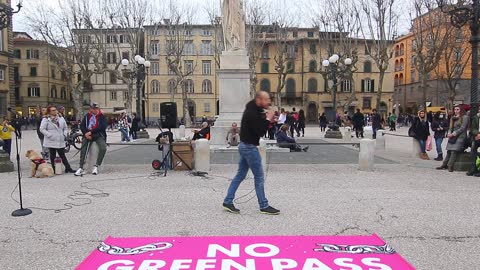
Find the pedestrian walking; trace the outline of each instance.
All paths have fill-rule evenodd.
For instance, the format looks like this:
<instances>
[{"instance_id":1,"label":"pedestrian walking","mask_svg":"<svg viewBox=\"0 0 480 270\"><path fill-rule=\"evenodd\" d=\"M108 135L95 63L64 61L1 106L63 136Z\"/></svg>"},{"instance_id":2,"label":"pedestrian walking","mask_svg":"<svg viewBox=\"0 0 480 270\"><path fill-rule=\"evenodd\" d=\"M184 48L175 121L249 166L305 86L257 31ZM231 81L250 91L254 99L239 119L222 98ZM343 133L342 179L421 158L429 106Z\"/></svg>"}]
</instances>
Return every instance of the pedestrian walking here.
<instances>
[{"instance_id":1,"label":"pedestrian walking","mask_svg":"<svg viewBox=\"0 0 480 270\"><path fill-rule=\"evenodd\" d=\"M139 125L139 124L141 120L136 113L134 113L132 114L133 118L132 123L130 131L131 136L133 141L136 141L138 138L137 132L140 130Z\"/></svg>"},{"instance_id":2,"label":"pedestrian walking","mask_svg":"<svg viewBox=\"0 0 480 270\"><path fill-rule=\"evenodd\" d=\"M319 123L321 131L321 132L325 132L326 131L327 123L327 119L325 113L322 113L320 117L319 118Z\"/></svg>"},{"instance_id":3,"label":"pedestrian walking","mask_svg":"<svg viewBox=\"0 0 480 270\"><path fill-rule=\"evenodd\" d=\"M91 103L89 112L83 118L80 126L83 136L81 151L80 156L80 164L79 168L75 174L75 176L81 176L85 174L84 167L86 162L87 154L90 150L92 144L96 143L99 149L99 152L93 169L92 174L96 175L100 172L98 170L99 166L101 166L106 153L107 145L106 143L107 137L106 131L107 127L107 121L100 108L97 103Z\"/></svg>"},{"instance_id":4,"label":"pedestrian walking","mask_svg":"<svg viewBox=\"0 0 480 270\"><path fill-rule=\"evenodd\" d=\"M390 131L396 131L397 117L394 113L390 113L388 118L389 128L390 126Z\"/></svg>"},{"instance_id":5,"label":"pedestrian walking","mask_svg":"<svg viewBox=\"0 0 480 270\"><path fill-rule=\"evenodd\" d=\"M409 130L409 136L414 138L419 142L421 151L420 156L421 159L425 160L429 160L428 154L426 152L426 148L427 140L430 135L430 130L429 123L427 119L425 111L421 110L418 114L418 118L417 116L413 121L412 127Z\"/></svg>"},{"instance_id":6,"label":"pedestrian walking","mask_svg":"<svg viewBox=\"0 0 480 270\"><path fill-rule=\"evenodd\" d=\"M442 165L436 169L443 170L448 169L449 173L454 171L454 164L459 154L464 151L465 143L466 138L467 140L467 129L469 120L467 115L465 113L463 107L457 106L454 109L454 114L450 121L450 125L448 135L447 134L448 141L446 149L447 150L447 154Z\"/></svg>"},{"instance_id":7,"label":"pedestrian walking","mask_svg":"<svg viewBox=\"0 0 480 270\"><path fill-rule=\"evenodd\" d=\"M378 129L379 130L381 128L382 124L381 125L382 121L380 114L376 111L378 110L374 109L372 111L372 115L371 119L372 123L373 139L376 139L376 134Z\"/></svg>"},{"instance_id":8,"label":"pedestrian walking","mask_svg":"<svg viewBox=\"0 0 480 270\"><path fill-rule=\"evenodd\" d=\"M3 146L2 147L5 152L10 156L11 152L12 138L12 132L15 132L15 128L11 125L6 117L4 117L3 120L2 124L0 126L0 138L3 142Z\"/></svg>"},{"instance_id":9,"label":"pedestrian walking","mask_svg":"<svg viewBox=\"0 0 480 270\"><path fill-rule=\"evenodd\" d=\"M68 135L68 129L67 124L64 118L58 112L55 106L49 106L47 109L47 114L42 120L40 127L40 132L44 135L43 146L49 149L50 160L55 173L55 159L58 153L59 157L60 157L65 168L65 173L76 173L71 167L66 157L65 152L66 141L65 139Z\"/></svg>"},{"instance_id":10,"label":"pedestrian walking","mask_svg":"<svg viewBox=\"0 0 480 270\"><path fill-rule=\"evenodd\" d=\"M470 130L469 137L471 141L471 167L469 171L467 172L467 176L473 176L480 177L480 174L477 165L478 151L478 147L480 147L480 108L479 106L477 114L473 116L472 122L470 125Z\"/></svg>"},{"instance_id":11,"label":"pedestrian walking","mask_svg":"<svg viewBox=\"0 0 480 270\"><path fill-rule=\"evenodd\" d=\"M434 115L431 127L434 132L434 137L435 141L436 149L438 156L433 160L439 161L443 161L443 155L442 144L448 130L449 124L447 120L445 119L444 115L439 112L438 112Z\"/></svg>"},{"instance_id":12,"label":"pedestrian walking","mask_svg":"<svg viewBox=\"0 0 480 270\"><path fill-rule=\"evenodd\" d=\"M356 138L360 138L358 137L364 138L364 132L365 118L363 114L361 112L358 108L352 119L356 135Z\"/></svg>"},{"instance_id":13,"label":"pedestrian walking","mask_svg":"<svg viewBox=\"0 0 480 270\"><path fill-rule=\"evenodd\" d=\"M306 117L303 109L299 111L298 126L298 135L304 137L305 137L306 118Z\"/></svg>"},{"instance_id":14,"label":"pedestrian walking","mask_svg":"<svg viewBox=\"0 0 480 270\"><path fill-rule=\"evenodd\" d=\"M121 141L124 142L130 142L129 130L129 126L128 119L126 113L122 113L118 121L118 128L121 134Z\"/></svg>"},{"instance_id":15,"label":"pedestrian walking","mask_svg":"<svg viewBox=\"0 0 480 270\"><path fill-rule=\"evenodd\" d=\"M274 115L273 111L266 111L269 107L271 102L269 93L261 91L255 95L255 99L248 103L242 117L240 135L241 142L239 146L240 159L237 173L229 186L228 193L224 201L223 206L228 212L237 213L241 212L234 205L235 194L240 185L247 175L249 169L253 170L255 189L261 213L265 214L278 215L280 211L270 206L265 194L264 187L264 172L262 164L262 160L258 149L260 138L265 132L269 123L273 120Z\"/></svg>"}]
</instances>

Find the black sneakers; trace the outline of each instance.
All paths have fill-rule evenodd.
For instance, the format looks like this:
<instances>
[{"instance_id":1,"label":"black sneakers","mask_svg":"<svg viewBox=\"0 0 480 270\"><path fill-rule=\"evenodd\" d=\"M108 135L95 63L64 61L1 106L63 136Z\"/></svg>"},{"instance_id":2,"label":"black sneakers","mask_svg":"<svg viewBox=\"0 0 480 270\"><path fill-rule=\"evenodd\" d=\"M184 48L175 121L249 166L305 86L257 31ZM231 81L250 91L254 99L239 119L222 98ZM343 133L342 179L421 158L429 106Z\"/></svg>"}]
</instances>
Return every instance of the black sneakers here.
<instances>
[{"instance_id":1,"label":"black sneakers","mask_svg":"<svg viewBox=\"0 0 480 270\"><path fill-rule=\"evenodd\" d=\"M262 209L260 209L260 212L263 214L274 215L278 215L280 214L280 210L278 210L270 206L269 207Z\"/></svg>"},{"instance_id":2,"label":"black sneakers","mask_svg":"<svg viewBox=\"0 0 480 270\"><path fill-rule=\"evenodd\" d=\"M227 211L231 213L239 214L240 212L240 210L236 208L235 207L233 204L225 204L224 202L223 207L226 211Z\"/></svg>"}]
</instances>

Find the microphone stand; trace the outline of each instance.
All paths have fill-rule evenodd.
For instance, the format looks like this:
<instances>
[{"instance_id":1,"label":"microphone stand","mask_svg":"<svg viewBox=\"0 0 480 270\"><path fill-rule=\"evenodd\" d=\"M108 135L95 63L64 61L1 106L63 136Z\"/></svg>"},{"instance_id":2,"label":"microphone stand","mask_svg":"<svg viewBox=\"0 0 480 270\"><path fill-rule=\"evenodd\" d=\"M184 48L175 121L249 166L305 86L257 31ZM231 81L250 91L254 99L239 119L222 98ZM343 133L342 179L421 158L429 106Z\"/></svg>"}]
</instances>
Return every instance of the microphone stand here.
<instances>
[{"instance_id":1,"label":"microphone stand","mask_svg":"<svg viewBox=\"0 0 480 270\"><path fill-rule=\"evenodd\" d=\"M20 151L18 141L18 137L19 136L15 135L16 151L17 157L16 155L17 167L18 183L19 191L19 195L20 209L13 211L11 215L14 217L18 217L25 216L32 214L32 210L27 208L23 208L22 190L21 181L21 177L20 156Z\"/></svg>"}]
</instances>

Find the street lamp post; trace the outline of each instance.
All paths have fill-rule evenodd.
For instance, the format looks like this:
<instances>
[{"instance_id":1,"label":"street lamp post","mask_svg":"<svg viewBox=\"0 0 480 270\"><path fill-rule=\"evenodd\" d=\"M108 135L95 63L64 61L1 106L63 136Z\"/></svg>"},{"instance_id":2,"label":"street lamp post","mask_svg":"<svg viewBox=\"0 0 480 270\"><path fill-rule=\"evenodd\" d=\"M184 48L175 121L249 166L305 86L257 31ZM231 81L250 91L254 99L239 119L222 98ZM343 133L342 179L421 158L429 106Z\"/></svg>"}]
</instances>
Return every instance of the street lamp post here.
<instances>
[{"instance_id":1,"label":"street lamp post","mask_svg":"<svg viewBox=\"0 0 480 270\"><path fill-rule=\"evenodd\" d=\"M124 75L129 76L131 80L136 80L136 97L137 95L136 106L137 114L140 118L143 124L145 119L144 116L143 104L144 98L144 91L142 91L145 84L145 79L147 75L149 69L151 65L150 61L145 60L144 58L137 54L134 59L136 63L132 70L128 70L129 63L128 59L123 59L121 62L124 68Z\"/></svg>"},{"instance_id":2,"label":"street lamp post","mask_svg":"<svg viewBox=\"0 0 480 270\"><path fill-rule=\"evenodd\" d=\"M328 81L328 87L331 89L332 93L333 108L333 112L329 118L330 124L329 128L334 131L338 131L340 127L336 124L337 104L337 95L338 85L337 74L337 70L340 64L339 62L340 58L339 54L334 54L328 58L330 59L322 61L322 66L326 69ZM352 58L347 58L343 60L343 65L348 68L352 63Z\"/></svg>"},{"instance_id":3,"label":"street lamp post","mask_svg":"<svg viewBox=\"0 0 480 270\"><path fill-rule=\"evenodd\" d=\"M457 28L461 28L468 24L470 29L471 35L470 41L471 47L471 73L472 71L471 80L471 92L470 117L474 116L478 110L478 88L479 84L478 51L480 39L479 33L480 31L480 5L479 0L472 0L471 4L453 5L446 4L444 0L437 0L439 6L442 12L450 15L452 25Z\"/></svg>"},{"instance_id":4,"label":"street lamp post","mask_svg":"<svg viewBox=\"0 0 480 270\"><path fill-rule=\"evenodd\" d=\"M9 27L11 23L11 19L13 15L19 12L23 6L22 3L24 2L21 0L19 0L17 6L16 4L17 9L16 11L12 8L9 6L5 4L0 4L0 30L4 29Z\"/></svg>"}]
</instances>

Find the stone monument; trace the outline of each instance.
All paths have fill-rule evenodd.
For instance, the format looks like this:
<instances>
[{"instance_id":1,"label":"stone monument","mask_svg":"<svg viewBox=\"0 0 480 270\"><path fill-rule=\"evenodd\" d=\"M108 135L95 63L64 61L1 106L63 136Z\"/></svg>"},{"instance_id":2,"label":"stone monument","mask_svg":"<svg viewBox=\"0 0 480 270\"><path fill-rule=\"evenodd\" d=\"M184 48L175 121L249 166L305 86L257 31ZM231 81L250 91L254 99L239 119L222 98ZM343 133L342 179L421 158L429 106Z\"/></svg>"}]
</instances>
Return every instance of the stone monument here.
<instances>
[{"instance_id":1,"label":"stone monument","mask_svg":"<svg viewBox=\"0 0 480 270\"><path fill-rule=\"evenodd\" d=\"M211 146L216 147L227 146L226 138L228 131L231 127L232 123L236 122L240 128L242 115L246 105L251 100L250 91L250 79L249 60L245 44L245 15L242 0L223 0L222 15L223 33L225 49L220 57L220 68L217 72L219 80L219 116L211 130Z\"/></svg>"}]
</instances>

